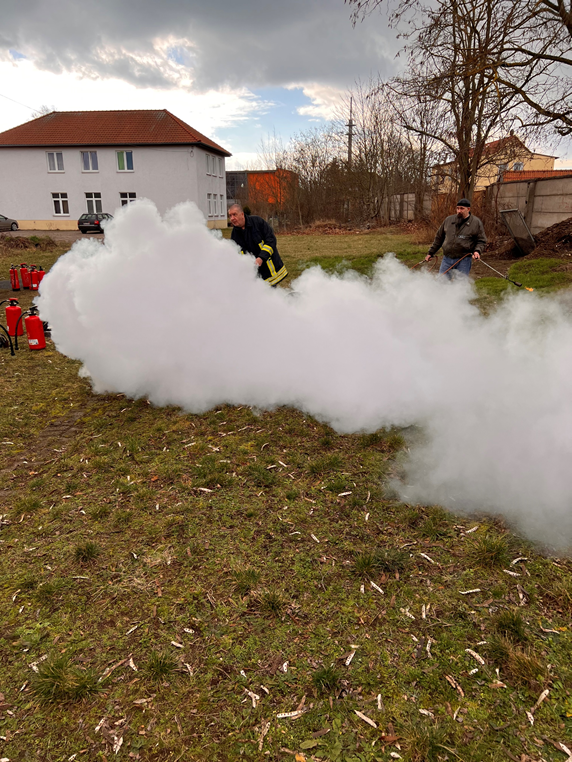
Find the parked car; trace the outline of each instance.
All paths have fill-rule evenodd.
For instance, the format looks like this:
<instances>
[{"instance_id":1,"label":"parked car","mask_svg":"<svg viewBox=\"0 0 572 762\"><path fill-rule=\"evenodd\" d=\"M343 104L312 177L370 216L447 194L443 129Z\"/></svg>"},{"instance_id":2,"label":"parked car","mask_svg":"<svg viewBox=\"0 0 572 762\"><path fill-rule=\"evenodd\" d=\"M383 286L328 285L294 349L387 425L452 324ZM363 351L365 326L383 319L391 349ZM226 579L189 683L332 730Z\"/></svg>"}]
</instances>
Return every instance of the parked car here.
<instances>
[{"instance_id":1,"label":"parked car","mask_svg":"<svg viewBox=\"0 0 572 762\"><path fill-rule=\"evenodd\" d=\"M0 214L0 230L10 230L14 231L18 230L18 223L16 220L8 218Z\"/></svg>"},{"instance_id":2,"label":"parked car","mask_svg":"<svg viewBox=\"0 0 572 762\"><path fill-rule=\"evenodd\" d=\"M78 228L82 234L89 232L104 232L103 229L105 221L114 219L112 215L107 213L86 213L81 215L78 221Z\"/></svg>"}]
</instances>

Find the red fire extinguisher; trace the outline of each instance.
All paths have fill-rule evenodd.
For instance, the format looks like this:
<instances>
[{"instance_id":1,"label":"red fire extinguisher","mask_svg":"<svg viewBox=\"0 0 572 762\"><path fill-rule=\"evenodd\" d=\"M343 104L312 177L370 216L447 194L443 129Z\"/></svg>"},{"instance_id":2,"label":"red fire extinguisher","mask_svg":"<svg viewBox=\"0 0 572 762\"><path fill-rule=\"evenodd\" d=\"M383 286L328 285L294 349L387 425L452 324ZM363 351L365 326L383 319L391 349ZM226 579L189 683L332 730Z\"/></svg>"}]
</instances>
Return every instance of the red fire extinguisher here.
<instances>
[{"instance_id":1,"label":"red fire extinguisher","mask_svg":"<svg viewBox=\"0 0 572 762\"><path fill-rule=\"evenodd\" d=\"M38 350L46 347L44 328L43 323L38 314L38 306L32 305L28 313L24 312L18 319L16 326L15 349L18 350L18 344L19 326L25 315L29 315L24 320L30 350Z\"/></svg>"},{"instance_id":2,"label":"red fire extinguisher","mask_svg":"<svg viewBox=\"0 0 572 762\"><path fill-rule=\"evenodd\" d=\"M38 280L40 284L45 274L45 272L42 266L40 265L38 268L38 273L37 271L38 279Z\"/></svg>"},{"instance_id":3,"label":"red fire extinguisher","mask_svg":"<svg viewBox=\"0 0 572 762\"><path fill-rule=\"evenodd\" d=\"M20 273L22 284L23 289L30 289L30 277L28 269L26 264L22 263L20 266Z\"/></svg>"},{"instance_id":4,"label":"red fire extinguisher","mask_svg":"<svg viewBox=\"0 0 572 762\"><path fill-rule=\"evenodd\" d=\"M23 324L19 319L22 314L22 311L16 298L9 298L9 305L5 307L8 331L10 336L16 336L16 330L18 330L18 335L23 335Z\"/></svg>"},{"instance_id":5,"label":"red fire extinguisher","mask_svg":"<svg viewBox=\"0 0 572 762\"><path fill-rule=\"evenodd\" d=\"M13 291L20 291L20 286L18 274L16 268L13 264L10 269L10 277L11 287Z\"/></svg>"},{"instance_id":6,"label":"red fire extinguisher","mask_svg":"<svg viewBox=\"0 0 572 762\"><path fill-rule=\"evenodd\" d=\"M13 356L15 355L14 348L10 334L6 327L0 324L0 347L6 346L10 345L11 355ZM10 300L4 300L0 301L0 306L7 301L13 302L11 298ZM6 339L5 337L1 334L6 334ZM8 314L8 307L7 312Z\"/></svg>"},{"instance_id":7,"label":"red fire extinguisher","mask_svg":"<svg viewBox=\"0 0 572 762\"><path fill-rule=\"evenodd\" d=\"M38 314L38 310L37 306L33 305L30 308L28 317L25 318L25 324L29 347L30 350L39 350L46 347L45 336L43 327L43 323Z\"/></svg>"},{"instance_id":8,"label":"red fire extinguisher","mask_svg":"<svg viewBox=\"0 0 572 762\"><path fill-rule=\"evenodd\" d=\"M35 265L31 265L29 274L30 276L30 286L31 290L37 291L39 287L39 282L38 273Z\"/></svg>"}]
</instances>

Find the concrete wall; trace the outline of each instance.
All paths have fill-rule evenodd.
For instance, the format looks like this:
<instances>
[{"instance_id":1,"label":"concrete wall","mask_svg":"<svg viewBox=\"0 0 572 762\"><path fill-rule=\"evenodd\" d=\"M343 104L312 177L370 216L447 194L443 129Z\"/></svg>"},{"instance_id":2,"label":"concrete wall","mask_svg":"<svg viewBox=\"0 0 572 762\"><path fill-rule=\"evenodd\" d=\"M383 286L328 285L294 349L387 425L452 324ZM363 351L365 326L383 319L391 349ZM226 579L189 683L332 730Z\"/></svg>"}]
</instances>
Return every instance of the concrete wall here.
<instances>
[{"instance_id":1,"label":"concrete wall","mask_svg":"<svg viewBox=\"0 0 572 762\"><path fill-rule=\"evenodd\" d=\"M403 193L401 194L396 194L386 199L382 205L382 216L386 219L393 221L413 221L415 218L415 193ZM425 194L423 201L423 215L428 217L431 212L431 195Z\"/></svg>"},{"instance_id":2,"label":"concrete wall","mask_svg":"<svg viewBox=\"0 0 572 762\"><path fill-rule=\"evenodd\" d=\"M129 192L153 200L162 214L177 203L189 200L194 201L204 214L210 227L226 227L226 186L224 160L220 169L219 156L195 146L125 146L124 150L133 150L133 171L118 171L116 152L122 148L89 146L78 147L50 147L49 151L62 151L65 171L61 172L48 172L47 148L0 148L0 213L18 220L21 229L77 229L77 220L87 209L86 192L101 192L103 211L113 214L120 205L120 192ZM97 151L99 168L97 172L82 172L81 150ZM55 215L52 199L53 192L68 193L69 215ZM207 199L208 193L217 195L217 206L209 213ZM217 160L210 163L211 174L207 174L207 153Z\"/></svg>"},{"instance_id":3,"label":"concrete wall","mask_svg":"<svg viewBox=\"0 0 572 762\"><path fill-rule=\"evenodd\" d=\"M548 227L572 216L572 172L571 175L520 182L498 183L490 187L487 192L489 203L498 210L507 209L519 209L525 218L532 233L535 234Z\"/></svg>"}]
</instances>

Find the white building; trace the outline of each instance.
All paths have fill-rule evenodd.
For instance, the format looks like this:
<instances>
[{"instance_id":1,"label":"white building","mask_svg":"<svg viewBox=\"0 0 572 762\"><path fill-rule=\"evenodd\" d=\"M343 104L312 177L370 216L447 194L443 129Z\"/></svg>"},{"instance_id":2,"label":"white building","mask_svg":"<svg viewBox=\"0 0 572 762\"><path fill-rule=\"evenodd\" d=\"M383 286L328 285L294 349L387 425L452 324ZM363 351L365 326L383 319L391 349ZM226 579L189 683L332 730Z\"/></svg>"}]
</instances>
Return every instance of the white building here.
<instances>
[{"instance_id":1,"label":"white building","mask_svg":"<svg viewBox=\"0 0 572 762\"><path fill-rule=\"evenodd\" d=\"M227 226L225 158L232 154L166 110L53 112L0 134L0 213L18 220L21 229L55 230L77 229L77 221L81 214L88 212L113 212L118 207L140 197L151 199L162 213L181 201L193 200L207 218L209 227L219 228Z\"/></svg>"}]
</instances>

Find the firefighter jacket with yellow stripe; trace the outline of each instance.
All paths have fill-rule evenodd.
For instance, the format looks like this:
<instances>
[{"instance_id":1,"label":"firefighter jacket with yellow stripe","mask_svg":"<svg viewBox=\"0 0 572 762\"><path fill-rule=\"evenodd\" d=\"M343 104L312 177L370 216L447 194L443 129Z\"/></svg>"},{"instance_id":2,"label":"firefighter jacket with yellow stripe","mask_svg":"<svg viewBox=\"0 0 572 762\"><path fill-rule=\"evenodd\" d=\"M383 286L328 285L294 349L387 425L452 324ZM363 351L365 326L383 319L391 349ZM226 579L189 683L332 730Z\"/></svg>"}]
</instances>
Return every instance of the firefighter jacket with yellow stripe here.
<instances>
[{"instance_id":1,"label":"firefighter jacket with yellow stripe","mask_svg":"<svg viewBox=\"0 0 572 762\"><path fill-rule=\"evenodd\" d=\"M288 273L286 268L282 261L278 252L275 234L269 224L261 217L245 214L245 228L233 227L231 235L231 239L240 246L242 254L250 253L256 258L260 257L263 261L258 270L258 274L268 283L274 286L284 279Z\"/></svg>"}]
</instances>

